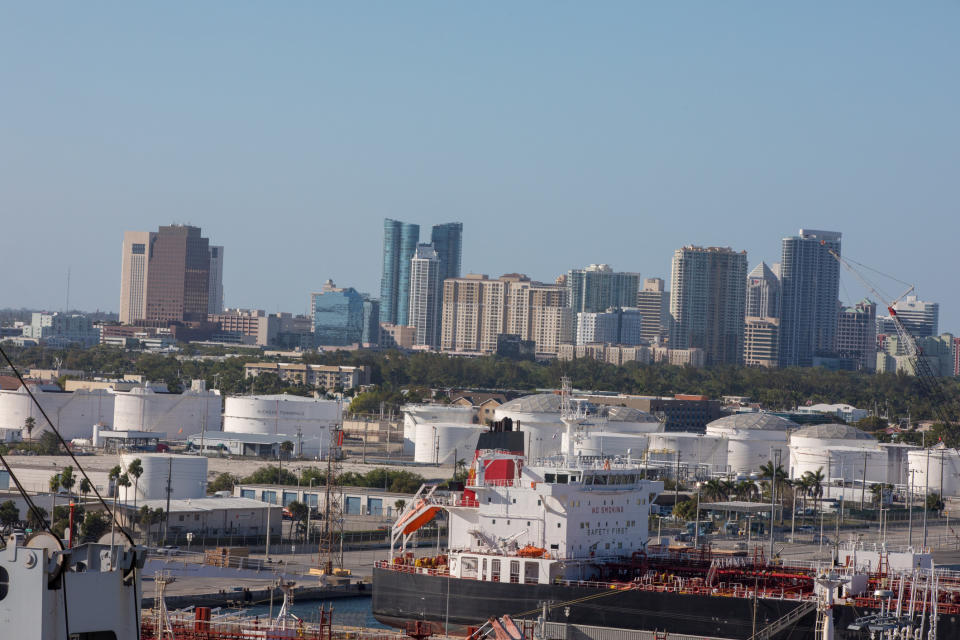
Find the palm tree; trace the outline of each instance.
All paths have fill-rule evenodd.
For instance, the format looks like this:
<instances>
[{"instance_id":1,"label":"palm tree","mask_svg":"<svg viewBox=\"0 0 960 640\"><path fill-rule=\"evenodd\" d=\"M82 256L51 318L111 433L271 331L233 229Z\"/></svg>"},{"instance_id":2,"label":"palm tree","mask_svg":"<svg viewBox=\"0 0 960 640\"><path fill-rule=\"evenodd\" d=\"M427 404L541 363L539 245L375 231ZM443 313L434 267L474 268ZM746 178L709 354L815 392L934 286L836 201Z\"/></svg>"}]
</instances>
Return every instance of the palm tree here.
<instances>
[{"instance_id":1,"label":"palm tree","mask_svg":"<svg viewBox=\"0 0 960 640\"><path fill-rule=\"evenodd\" d=\"M24 421L24 428L27 432L28 436L28 440L32 440L32 432L34 429L36 424L35 420L32 416L28 416Z\"/></svg>"},{"instance_id":2,"label":"palm tree","mask_svg":"<svg viewBox=\"0 0 960 640\"><path fill-rule=\"evenodd\" d=\"M720 480L716 478L712 478L702 485L702 496L711 501L719 501L724 499L724 489Z\"/></svg>"},{"instance_id":3,"label":"palm tree","mask_svg":"<svg viewBox=\"0 0 960 640\"><path fill-rule=\"evenodd\" d=\"M130 462L127 468L127 473L133 478L134 490L134 512L137 508L138 490L138 484L139 478L144 472L140 458L136 458ZM134 522L134 527L136 527L136 522Z\"/></svg>"},{"instance_id":4,"label":"palm tree","mask_svg":"<svg viewBox=\"0 0 960 640\"><path fill-rule=\"evenodd\" d=\"M61 477L59 473L52 475L48 482L48 487L52 494L51 519L51 525L53 521L53 516L56 506L56 497L61 485Z\"/></svg>"},{"instance_id":5,"label":"palm tree","mask_svg":"<svg viewBox=\"0 0 960 640\"><path fill-rule=\"evenodd\" d=\"M782 486L787 479L787 474L782 465L775 466L772 460L767 462L769 463L760 466L760 472L761 478L767 480L772 491L771 495L779 495L781 498L781 505L783 495ZM781 508L780 516L782 524L783 513Z\"/></svg>"},{"instance_id":6,"label":"palm tree","mask_svg":"<svg viewBox=\"0 0 960 640\"><path fill-rule=\"evenodd\" d=\"M749 480L744 480L737 483L734 488L734 493L740 500L754 501L758 498L759 492L755 483Z\"/></svg>"},{"instance_id":7,"label":"palm tree","mask_svg":"<svg viewBox=\"0 0 960 640\"><path fill-rule=\"evenodd\" d=\"M76 483L76 480L73 475L73 470L72 466L67 466L61 474L60 479L60 486L69 493L71 493L73 488Z\"/></svg>"},{"instance_id":8,"label":"palm tree","mask_svg":"<svg viewBox=\"0 0 960 640\"><path fill-rule=\"evenodd\" d=\"M113 527L113 521L116 521L117 500L119 491L119 478L122 472L122 468L120 465L116 465L108 472L108 477L113 484L113 508L111 516L113 520L111 523L111 531Z\"/></svg>"},{"instance_id":9,"label":"palm tree","mask_svg":"<svg viewBox=\"0 0 960 640\"><path fill-rule=\"evenodd\" d=\"M91 492L92 488L91 484L88 479L85 477L81 479L79 489L85 503L88 495L87 494Z\"/></svg>"},{"instance_id":10,"label":"palm tree","mask_svg":"<svg viewBox=\"0 0 960 640\"><path fill-rule=\"evenodd\" d=\"M806 471L803 477L806 492L817 501L817 511L819 512L822 505L822 499L824 491L823 482L825 478L822 467L819 467L816 472Z\"/></svg>"},{"instance_id":11,"label":"palm tree","mask_svg":"<svg viewBox=\"0 0 960 640\"><path fill-rule=\"evenodd\" d=\"M291 454L294 450L295 446L293 442L289 440L285 440L280 444L280 448L281 454L285 454L288 460L291 458Z\"/></svg>"},{"instance_id":12,"label":"palm tree","mask_svg":"<svg viewBox=\"0 0 960 640\"><path fill-rule=\"evenodd\" d=\"M870 485L870 492L872 496L872 502L875 506L879 506L882 502L883 493L884 489L883 484L875 483Z\"/></svg>"},{"instance_id":13,"label":"palm tree","mask_svg":"<svg viewBox=\"0 0 960 640\"><path fill-rule=\"evenodd\" d=\"M131 482L128 473L122 473L117 480L117 486L125 489L131 486ZM127 510L129 495L125 490L124 504L125 508L124 516L125 522L128 522Z\"/></svg>"}]
</instances>

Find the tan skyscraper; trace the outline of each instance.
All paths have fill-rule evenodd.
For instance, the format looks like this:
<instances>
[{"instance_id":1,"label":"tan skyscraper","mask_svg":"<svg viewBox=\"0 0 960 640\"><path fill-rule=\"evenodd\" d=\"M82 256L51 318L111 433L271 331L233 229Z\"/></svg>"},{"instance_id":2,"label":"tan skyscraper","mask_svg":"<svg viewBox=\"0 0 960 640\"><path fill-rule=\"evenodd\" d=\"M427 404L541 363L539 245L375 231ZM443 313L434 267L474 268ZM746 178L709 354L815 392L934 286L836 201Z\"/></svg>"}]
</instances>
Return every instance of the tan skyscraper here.
<instances>
[{"instance_id":1,"label":"tan skyscraper","mask_svg":"<svg viewBox=\"0 0 960 640\"><path fill-rule=\"evenodd\" d=\"M129 324L146 317L147 287L149 268L149 258L156 232L126 231L124 235L122 255L121 298L119 316L120 323Z\"/></svg>"},{"instance_id":2,"label":"tan skyscraper","mask_svg":"<svg viewBox=\"0 0 960 640\"><path fill-rule=\"evenodd\" d=\"M449 279L444 282L441 336L441 350L474 353L495 353L497 344L497 336L503 334L517 335L523 340L533 340L536 344L536 352L542 354L557 354L560 345L572 341L571 311L568 305L568 292L564 286L542 284L520 274L507 274L493 281L484 275L471 274L461 278Z\"/></svg>"},{"instance_id":3,"label":"tan skyscraper","mask_svg":"<svg viewBox=\"0 0 960 640\"><path fill-rule=\"evenodd\" d=\"M143 321L158 323L193 321L206 321L210 302L209 294L211 253L208 239L201 236L201 230L196 227L180 225L162 226L157 232L125 232L123 245L120 320L124 323Z\"/></svg>"}]
</instances>

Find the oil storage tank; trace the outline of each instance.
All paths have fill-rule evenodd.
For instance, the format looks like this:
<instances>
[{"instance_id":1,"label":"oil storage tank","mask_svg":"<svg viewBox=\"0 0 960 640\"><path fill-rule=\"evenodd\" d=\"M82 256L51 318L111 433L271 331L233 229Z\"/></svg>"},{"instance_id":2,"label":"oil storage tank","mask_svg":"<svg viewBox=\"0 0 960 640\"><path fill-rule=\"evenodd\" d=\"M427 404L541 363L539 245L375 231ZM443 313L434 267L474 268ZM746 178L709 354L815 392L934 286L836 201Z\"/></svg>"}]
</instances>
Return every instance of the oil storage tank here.
<instances>
[{"instance_id":1,"label":"oil storage tank","mask_svg":"<svg viewBox=\"0 0 960 640\"><path fill-rule=\"evenodd\" d=\"M96 423L111 425L114 417L115 393L109 389L80 390L69 392L62 391L55 387L44 385L32 385L31 389L40 405L64 438L68 440L90 436L92 427ZM40 411L31 399L25 387L21 386L18 390L0 390L0 427L22 429L27 418L33 417L36 425L29 437L35 440L49 428ZM24 430L23 437L28 439L28 434Z\"/></svg>"},{"instance_id":2,"label":"oil storage tank","mask_svg":"<svg viewBox=\"0 0 960 640\"><path fill-rule=\"evenodd\" d=\"M206 494L208 461L206 457L165 454L122 454L121 463L124 470L128 469L131 462L136 458L140 459L143 471L135 488L132 477L130 487L119 487L119 499L133 503L136 494L136 500L163 499L167 497L168 478L170 483L171 499L203 498Z\"/></svg>"},{"instance_id":3,"label":"oil storage tank","mask_svg":"<svg viewBox=\"0 0 960 640\"><path fill-rule=\"evenodd\" d=\"M757 471L771 459L771 453L777 450L781 451L782 460L786 460L788 449L788 432L798 426L794 422L771 413L761 412L751 412L729 415L711 422L706 425L706 434L725 438L728 442L728 453L727 462L731 472L739 474L749 474Z\"/></svg>"},{"instance_id":4,"label":"oil storage tank","mask_svg":"<svg viewBox=\"0 0 960 640\"><path fill-rule=\"evenodd\" d=\"M520 397L505 403L495 409L495 417L498 421L508 417L513 421L514 429L524 433L525 453L533 459L552 456L561 453L561 434L565 429L560 417L561 397L553 392Z\"/></svg>"},{"instance_id":5,"label":"oil storage tank","mask_svg":"<svg viewBox=\"0 0 960 640\"><path fill-rule=\"evenodd\" d=\"M416 425L414 461L418 463L433 464L454 464L457 459L471 460L473 456L480 434L487 428L477 425L469 424L428 422Z\"/></svg>"},{"instance_id":6,"label":"oil storage tank","mask_svg":"<svg viewBox=\"0 0 960 640\"><path fill-rule=\"evenodd\" d=\"M841 424L820 424L806 427L793 432L790 436L790 477L799 479L807 472L821 471L825 478L852 483L863 480L866 468L866 482L887 482L888 472L887 450L881 448L874 437L852 426Z\"/></svg>"},{"instance_id":7,"label":"oil storage tank","mask_svg":"<svg viewBox=\"0 0 960 640\"><path fill-rule=\"evenodd\" d=\"M285 394L232 396L226 398L223 422L223 430L227 432L258 434L283 434L295 436L299 431L304 438L327 438L331 427L337 425L340 419L340 406L338 401Z\"/></svg>"},{"instance_id":8,"label":"oil storage tank","mask_svg":"<svg viewBox=\"0 0 960 640\"><path fill-rule=\"evenodd\" d=\"M615 457L630 457L639 460L644 456L648 446L649 435L640 433L623 433L601 429L586 429L574 435L574 443L573 450L575 456L608 458ZM562 451L567 451L567 435L565 431L561 437Z\"/></svg>"},{"instance_id":9,"label":"oil storage tank","mask_svg":"<svg viewBox=\"0 0 960 640\"><path fill-rule=\"evenodd\" d=\"M608 431L620 433L656 433L664 431L664 425L650 413L638 409L622 406L597 406L596 414L606 421Z\"/></svg>"},{"instance_id":10,"label":"oil storage tank","mask_svg":"<svg viewBox=\"0 0 960 640\"><path fill-rule=\"evenodd\" d=\"M919 449L908 452L909 467L910 472L915 472L913 480L914 493L922 495L925 490L947 497L955 497L960 496L960 453L955 449L948 448L941 443L934 447Z\"/></svg>"},{"instance_id":11,"label":"oil storage tank","mask_svg":"<svg viewBox=\"0 0 960 640\"><path fill-rule=\"evenodd\" d=\"M728 444L726 438L714 435L709 435L686 432L665 432L649 434L648 459L653 462L674 463L678 461L682 464L687 465L708 466L711 472L725 472L728 468Z\"/></svg>"},{"instance_id":12,"label":"oil storage tank","mask_svg":"<svg viewBox=\"0 0 960 640\"><path fill-rule=\"evenodd\" d=\"M149 387L135 387L129 391L116 393L113 418L113 428L118 431L143 431L163 433L172 438L182 438L204 431L221 431L221 396L219 391L193 388L179 394L171 393L158 393Z\"/></svg>"},{"instance_id":13,"label":"oil storage tank","mask_svg":"<svg viewBox=\"0 0 960 640\"><path fill-rule=\"evenodd\" d=\"M473 408L459 405L408 404L401 407L403 415L403 454L410 455L415 453L416 429L417 424L434 423L472 424L474 416Z\"/></svg>"}]
</instances>

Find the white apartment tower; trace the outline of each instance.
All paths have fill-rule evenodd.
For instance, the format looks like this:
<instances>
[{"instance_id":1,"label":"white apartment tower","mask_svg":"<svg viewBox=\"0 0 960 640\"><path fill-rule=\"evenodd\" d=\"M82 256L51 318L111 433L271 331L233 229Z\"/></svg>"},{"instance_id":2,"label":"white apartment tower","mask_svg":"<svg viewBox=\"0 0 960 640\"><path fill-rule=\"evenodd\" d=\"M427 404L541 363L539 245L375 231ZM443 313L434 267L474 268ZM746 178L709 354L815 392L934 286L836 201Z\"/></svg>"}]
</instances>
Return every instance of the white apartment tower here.
<instances>
[{"instance_id":1,"label":"white apartment tower","mask_svg":"<svg viewBox=\"0 0 960 640\"><path fill-rule=\"evenodd\" d=\"M419 244L411 261L409 303L409 324L415 327L414 344L437 348L439 344L442 285L440 269L441 264L439 256L431 244Z\"/></svg>"},{"instance_id":2,"label":"white apartment tower","mask_svg":"<svg viewBox=\"0 0 960 640\"><path fill-rule=\"evenodd\" d=\"M907 296L906 298L895 303L893 307L907 331L915 337L930 337L939 335L939 304L934 302L925 302L920 300L915 296Z\"/></svg>"},{"instance_id":3,"label":"white apartment tower","mask_svg":"<svg viewBox=\"0 0 960 640\"><path fill-rule=\"evenodd\" d=\"M665 289L663 278L648 278L644 280L642 290L638 292L636 306L642 318L641 338L649 344L665 343L669 337L671 320L669 308L670 295Z\"/></svg>"}]
</instances>

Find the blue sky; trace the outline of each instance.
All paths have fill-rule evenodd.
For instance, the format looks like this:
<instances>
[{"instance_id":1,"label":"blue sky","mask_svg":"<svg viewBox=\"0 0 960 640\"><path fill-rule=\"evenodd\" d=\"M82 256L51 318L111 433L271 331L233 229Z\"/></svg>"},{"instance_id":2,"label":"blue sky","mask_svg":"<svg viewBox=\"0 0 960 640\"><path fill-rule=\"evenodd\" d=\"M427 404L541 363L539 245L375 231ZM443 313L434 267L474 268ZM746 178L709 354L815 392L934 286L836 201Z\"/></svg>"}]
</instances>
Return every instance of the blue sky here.
<instances>
[{"instance_id":1,"label":"blue sky","mask_svg":"<svg viewBox=\"0 0 960 640\"><path fill-rule=\"evenodd\" d=\"M751 265L779 260L780 238L804 227L843 231L845 255L917 285L921 297L941 302L941 329L960 331L957 267L960 142L960 5L956 2L756 2L403 2L7 3L0 7L0 245L7 268L0 286L1 306L62 307L67 267L72 270L72 307L118 309L121 232L175 222L198 224L213 241L226 246L225 293L228 305L300 311L326 279L377 294L384 216L428 225L450 221L464 222L464 272L521 272L548 281L570 268L595 262L666 279L673 249L689 243L746 249ZM840 293L846 301L862 298L863 290L848 276Z\"/></svg>"}]
</instances>

